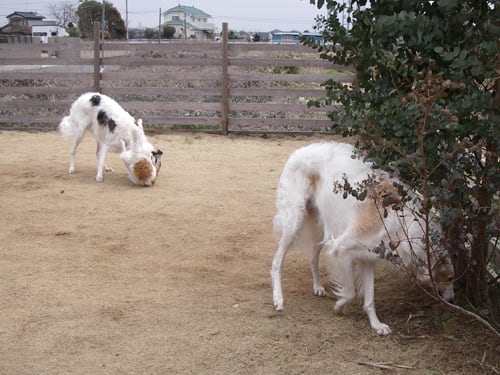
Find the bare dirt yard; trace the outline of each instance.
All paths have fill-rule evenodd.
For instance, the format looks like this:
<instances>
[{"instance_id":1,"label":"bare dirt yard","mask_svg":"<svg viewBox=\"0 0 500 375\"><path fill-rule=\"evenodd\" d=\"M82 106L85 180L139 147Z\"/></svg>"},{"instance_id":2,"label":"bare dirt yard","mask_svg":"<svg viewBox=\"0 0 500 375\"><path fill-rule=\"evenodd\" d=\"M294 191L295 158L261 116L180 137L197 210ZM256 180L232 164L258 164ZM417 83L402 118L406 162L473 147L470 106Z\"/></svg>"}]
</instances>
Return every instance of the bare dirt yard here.
<instances>
[{"instance_id":1,"label":"bare dirt yard","mask_svg":"<svg viewBox=\"0 0 500 375\"><path fill-rule=\"evenodd\" d=\"M313 296L307 258L298 252L288 255L284 268L285 311L276 314L272 304L269 270L276 243L271 226L276 188L280 171L291 151L320 138L308 137L227 137L203 134L155 134L149 138L165 151L163 167L156 185L150 189L131 185L118 155L110 154L107 161L116 171L106 174L103 183L95 183L95 144L89 135L77 154L77 174L67 174L69 145L56 133L3 132L0 137L0 374L380 374L384 365L394 374L497 374L500 370L499 341L473 321L446 310L411 284L403 273L390 264L381 261L377 269L376 301L380 318L391 326L394 334L381 338L372 332L359 306L350 306L345 316L333 315L333 299Z\"/></svg>"}]
</instances>

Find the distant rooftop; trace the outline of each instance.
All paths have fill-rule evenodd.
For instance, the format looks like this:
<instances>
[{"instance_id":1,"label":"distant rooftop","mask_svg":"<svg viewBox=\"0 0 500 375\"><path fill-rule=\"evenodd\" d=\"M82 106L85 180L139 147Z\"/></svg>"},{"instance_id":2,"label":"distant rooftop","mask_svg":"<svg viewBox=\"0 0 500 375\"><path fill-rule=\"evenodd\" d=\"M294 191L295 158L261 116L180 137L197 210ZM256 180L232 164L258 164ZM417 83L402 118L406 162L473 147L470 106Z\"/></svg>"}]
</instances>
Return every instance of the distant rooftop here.
<instances>
[{"instance_id":1,"label":"distant rooftop","mask_svg":"<svg viewBox=\"0 0 500 375\"><path fill-rule=\"evenodd\" d=\"M166 12L173 12L178 11L187 13L196 16L212 17L210 15L199 9L193 6L188 6L180 5L180 4L175 7L167 10Z\"/></svg>"},{"instance_id":2,"label":"distant rooftop","mask_svg":"<svg viewBox=\"0 0 500 375\"><path fill-rule=\"evenodd\" d=\"M31 22L31 26L57 26L57 22L54 20L50 21L37 21Z\"/></svg>"},{"instance_id":3,"label":"distant rooftop","mask_svg":"<svg viewBox=\"0 0 500 375\"><path fill-rule=\"evenodd\" d=\"M6 16L6 18L9 18L16 15L22 17L26 19L33 20L43 20L45 17L38 14L39 13L33 12L24 12L16 11Z\"/></svg>"}]
</instances>

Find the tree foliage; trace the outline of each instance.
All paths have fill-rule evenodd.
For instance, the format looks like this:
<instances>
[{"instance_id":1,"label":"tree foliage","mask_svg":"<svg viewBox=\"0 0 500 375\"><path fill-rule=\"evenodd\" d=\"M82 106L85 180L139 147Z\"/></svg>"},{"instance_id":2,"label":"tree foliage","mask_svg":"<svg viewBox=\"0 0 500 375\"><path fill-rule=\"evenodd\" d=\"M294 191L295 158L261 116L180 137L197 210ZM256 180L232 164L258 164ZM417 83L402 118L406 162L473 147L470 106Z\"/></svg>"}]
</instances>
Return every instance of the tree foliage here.
<instances>
[{"instance_id":1,"label":"tree foliage","mask_svg":"<svg viewBox=\"0 0 500 375\"><path fill-rule=\"evenodd\" d=\"M494 266L492 249L499 237L499 206L500 172L498 167L500 138L500 0L461 0L353 1L309 0L320 8L326 5L330 16L317 18L317 28L322 29L326 44L322 45L306 42L316 48L322 57L335 63L355 67L357 82L351 87L331 81L324 82L327 93L325 103L342 103L342 109L330 115L334 123L332 130L338 134L358 136L358 145L376 165L398 175L422 196L424 210L439 212L444 231L443 242L453 256L457 275L456 285L467 306L477 312L488 311L487 318L499 329L500 303L499 280L492 277L487 267Z\"/></svg>"},{"instance_id":2,"label":"tree foliage","mask_svg":"<svg viewBox=\"0 0 500 375\"><path fill-rule=\"evenodd\" d=\"M171 26L164 26L162 29L162 37L166 39L173 39L175 35L176 30L175 27Z\"/></svg>"},{"instance_id":3,"label":"tree foliage","mask_svg":"<svg viewBox=\"0 0 500 375\"><path fill-rule=\"evenodd\" d=\"M144 32L144 37L147 39L158 39L158 29L156 28L146 28Z\"/></svg>"},{"instance_id":4,"label":"tree foliage","mask_svg":"<svg viewBox=\"0 0 500 375\"><path fill-rule=\"evenodd\" d=\"M91 0L87 0L80 4L77 11L78 19L79 17L78 27L83 38L93 38L93 26L94 22L102 22L102 3ZM105 23L101 27L104 31L105 35L113 39L121 39L126 37L126 29L125 24L119 12L110 1L105 1Z\"/></svg>"}]
</instances>

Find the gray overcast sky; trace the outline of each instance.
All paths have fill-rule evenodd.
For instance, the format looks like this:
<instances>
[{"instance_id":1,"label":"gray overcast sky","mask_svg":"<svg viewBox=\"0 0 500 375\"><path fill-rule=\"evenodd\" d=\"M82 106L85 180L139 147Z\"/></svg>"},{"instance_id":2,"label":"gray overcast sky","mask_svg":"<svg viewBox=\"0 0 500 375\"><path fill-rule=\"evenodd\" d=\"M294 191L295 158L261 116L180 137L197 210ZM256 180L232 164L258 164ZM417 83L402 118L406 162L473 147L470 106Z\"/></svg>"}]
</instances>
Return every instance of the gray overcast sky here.
<instances>
[{"instance_id":1,"label":"gray overcast sky","mask_svg":"<svg viewBox=\"0 0 500 375\"><path fill-rule=\"evenodd\" d=\"M197 7L212 16L212 21L220 31L223 22L228 22L230 30L259 31L263 32L278 29L285 31L295 30L300 31L308 30L313 32L314 19L316 15L326 13L324 9L319 10L307 0L188 0L184 1L160 0L128 0L128 11L129 27L157 27L160 8L164 11L179 4ZM8 23L5 16L15 11L36 11L50 20L47 5L60 2L56 0L0 0L0 27ZM126 17L126 0L112 0L113 5L119 10L124 21ZM78 3L78 0L65 0L61 1Z\"/></svg>"}]
</instances>

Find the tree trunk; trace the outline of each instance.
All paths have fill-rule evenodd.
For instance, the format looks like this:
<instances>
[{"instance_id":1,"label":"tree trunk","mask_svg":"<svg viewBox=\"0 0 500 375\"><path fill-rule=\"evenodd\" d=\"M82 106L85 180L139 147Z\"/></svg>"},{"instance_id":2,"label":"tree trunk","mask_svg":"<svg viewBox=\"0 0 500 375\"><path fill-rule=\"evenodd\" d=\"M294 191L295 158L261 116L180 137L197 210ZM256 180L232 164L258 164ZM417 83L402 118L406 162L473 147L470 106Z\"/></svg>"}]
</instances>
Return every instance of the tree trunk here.
<instances>
[{"instance_id":1,"label":"tree trunk","mask_svg":"<svg viewBox=\"0 0 500 375\"><path fill-rule=\"evenodd\" d=\"M488 152L490 149L487 144L484 160L484 164L476 180L476 185L478 189L476 197L478 206L477 213L475 220L472 224L474 227L472 233L474 233L472 244L471 257L467 273L467 283L466 296L473 305L477 307L488 301L488 292L487 265L489 253L489 243L488 226L493 220L491 209L493 202L493 196L485 185L492 183L491 176L491 168L495 168L496 163L492 163L492 159L491 155L493 154L496 161L496 151Z\"/></svg>"}]
</instances>

